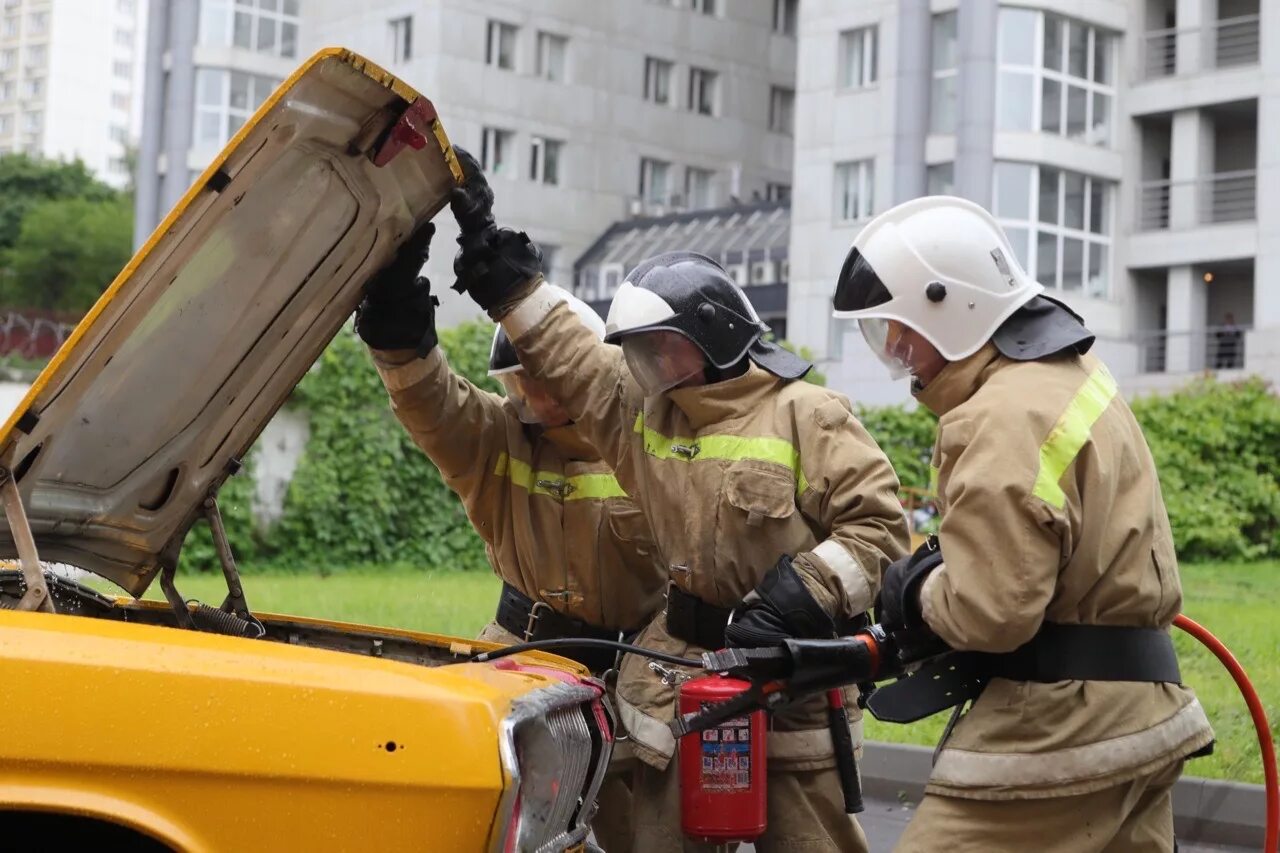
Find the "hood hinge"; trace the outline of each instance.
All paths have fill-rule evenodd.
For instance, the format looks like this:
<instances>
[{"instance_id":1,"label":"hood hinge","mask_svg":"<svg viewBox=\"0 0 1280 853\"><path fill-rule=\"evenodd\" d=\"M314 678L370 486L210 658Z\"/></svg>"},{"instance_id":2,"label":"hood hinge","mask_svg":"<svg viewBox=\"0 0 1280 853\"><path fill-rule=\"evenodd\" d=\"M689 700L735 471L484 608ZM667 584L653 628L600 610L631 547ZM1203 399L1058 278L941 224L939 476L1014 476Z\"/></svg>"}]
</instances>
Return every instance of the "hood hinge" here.
<instances>
[{"instance_id":1,"label":"hood hinge","mask_svg":"<svg viewBox=\"0 0 1280 853\"><path fill-rule=\"evenodd\" d=\"M5 515L13 536L26 588L24 595L12 608L21 611L40 611L52 613L56 612L43 571L40 565L34 539L16 481L10 469L0 467L0 499L3 503Z\"/></svg>"}]
</instances>

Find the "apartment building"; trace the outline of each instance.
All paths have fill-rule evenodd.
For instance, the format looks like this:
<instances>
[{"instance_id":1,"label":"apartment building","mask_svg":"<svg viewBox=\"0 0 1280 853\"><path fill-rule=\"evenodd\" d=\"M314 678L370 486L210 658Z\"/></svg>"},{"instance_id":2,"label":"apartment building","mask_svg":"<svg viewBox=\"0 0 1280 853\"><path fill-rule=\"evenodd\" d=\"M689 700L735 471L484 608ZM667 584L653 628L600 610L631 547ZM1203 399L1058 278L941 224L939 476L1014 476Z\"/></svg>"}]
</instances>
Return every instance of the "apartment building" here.
<instances>
[{"instance_id":1,"label":"apartment building","mask_svg":"<svg viewBox=\"0 0 1280 853\"><path fill-rule=\"evenodd\" d=\"M906 384L888 382L853 327L829 317L834 278L852 238L871 216L901 201L924 194L954 193L990 207L1005 227L1022 262L1049 290L1081 312L1099 337L1097 348L1128 393L1172 388L1205 369L1280 377L1280 283L1280 200L1257 194L1257 186L1280 178L1280 13L1251 0L1022 0L1015 5L989 0L805 0L800 10L788 329L791 337L824 357L832 384L868 403L906 400Z\"/></svg>"},{"instance_id":2,"label":"apartment building","mask_svg":"<svg viewBox=\"0 0 1280 853\"><path fill-rule=\"evenodd\" d=\"M135 0L3 0L0 4L0 155L17 152L53 159L80 159L103 181L121 188L130 180L126 155L132 132L138 63L136 49L141 17Z\"/></svg>"}]
</instances>

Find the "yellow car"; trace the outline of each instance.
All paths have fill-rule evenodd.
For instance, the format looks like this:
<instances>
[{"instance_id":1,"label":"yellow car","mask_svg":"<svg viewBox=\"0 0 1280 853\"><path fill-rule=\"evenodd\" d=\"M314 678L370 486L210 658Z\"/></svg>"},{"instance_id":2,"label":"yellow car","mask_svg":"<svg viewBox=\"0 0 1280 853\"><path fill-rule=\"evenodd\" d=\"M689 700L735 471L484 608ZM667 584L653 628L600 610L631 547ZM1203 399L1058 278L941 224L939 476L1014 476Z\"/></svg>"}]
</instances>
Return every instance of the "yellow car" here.
<instances>
[{"instance_id":1,"label":"yellow car","mask_svg":"<svg viewBox=\"0 0 1280 853\"><path fill-rule=\"evenodd\" d=\"M600 684L578 665L556 656L525 654L477 664L468 658L492 646L459 638L251 612L216 509L218 488L356 306L366 283L413 230L443 207L461 172L430 101L361 57L335 48L310 58L235 136L87 315L0 431L0 553L21 567L0 570L0 827L4 849L49 849L542 851L582 848L613 742L613 722ZM204 520L213 528L229 590L221 607L185 600L174 571L189 529ZM132 595L108 598L45 568L64 563L105 577ZM169 603L135 601L158 577Z\"/></svg>"}]
</instances>

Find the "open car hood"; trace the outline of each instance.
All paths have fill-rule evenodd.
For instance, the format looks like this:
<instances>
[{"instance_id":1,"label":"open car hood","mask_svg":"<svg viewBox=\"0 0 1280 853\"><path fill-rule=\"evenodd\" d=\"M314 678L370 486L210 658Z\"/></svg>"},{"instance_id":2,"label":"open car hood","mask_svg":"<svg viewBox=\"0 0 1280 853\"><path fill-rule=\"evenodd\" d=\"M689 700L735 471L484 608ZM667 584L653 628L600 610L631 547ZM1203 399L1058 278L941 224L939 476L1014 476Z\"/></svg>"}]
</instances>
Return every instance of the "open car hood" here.
<instances>
[{"instance_id":1,"label":"open car hood","mask_svg":"<svg viewBox=\"0 0 1280 853\"><path fill-rule=\"evenodd\" d=\"M204 501L238 466L238 461L356 307L365 284L421 222L435 216L462 175L431 102L377 66L346 50L327 49L310 58L258 109L136 254L50 362L0 432L0 464L15 476L41 561L65 562L104 576L134 595L141 595L164 564L173 562ZM0 553L17 554L8 523L0 515Z\"/></svg>"}]
</instances>

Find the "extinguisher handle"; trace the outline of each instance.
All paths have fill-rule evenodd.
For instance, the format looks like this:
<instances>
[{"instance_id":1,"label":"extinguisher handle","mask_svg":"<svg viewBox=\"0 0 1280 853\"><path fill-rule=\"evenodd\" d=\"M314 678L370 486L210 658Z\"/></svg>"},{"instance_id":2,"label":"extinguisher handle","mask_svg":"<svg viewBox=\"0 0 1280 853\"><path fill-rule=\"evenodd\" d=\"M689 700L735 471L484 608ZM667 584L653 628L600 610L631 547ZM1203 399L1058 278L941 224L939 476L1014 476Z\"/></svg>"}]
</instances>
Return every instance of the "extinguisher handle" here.
<instances>
[{"instance_id":1,"label":"extinguisher handle","mask_svg":"<svg viewBox=\"0 0 1280 853\"><path fill-rule=\"evenodd\" d=\"M862 813L864 807L856 761L856 755L846 709L844 705L842 693L839 689L828 690L828 719L846 813L851 814Z\"/></svg>"}]
</instances>

